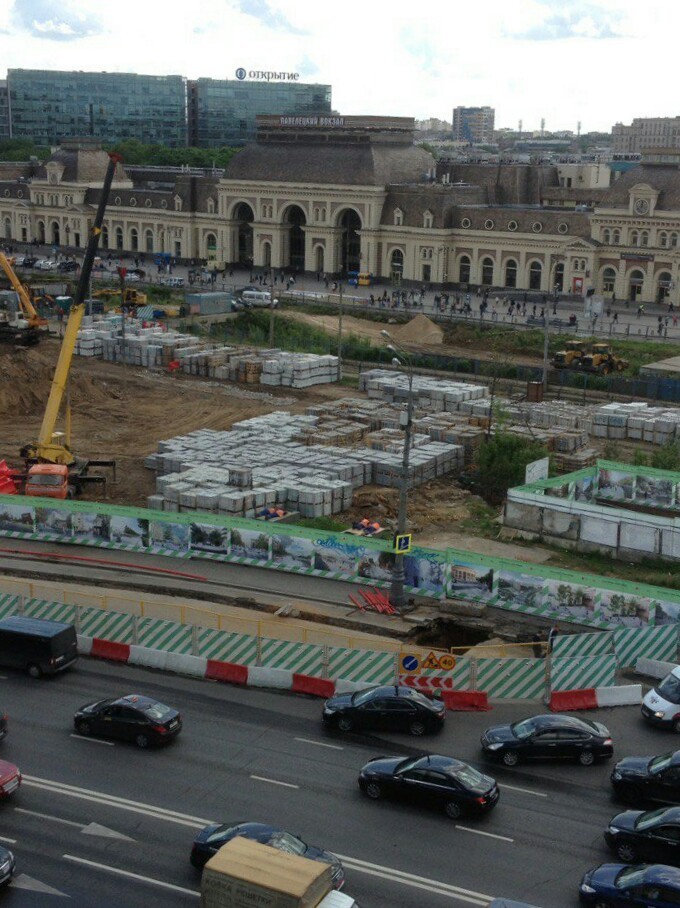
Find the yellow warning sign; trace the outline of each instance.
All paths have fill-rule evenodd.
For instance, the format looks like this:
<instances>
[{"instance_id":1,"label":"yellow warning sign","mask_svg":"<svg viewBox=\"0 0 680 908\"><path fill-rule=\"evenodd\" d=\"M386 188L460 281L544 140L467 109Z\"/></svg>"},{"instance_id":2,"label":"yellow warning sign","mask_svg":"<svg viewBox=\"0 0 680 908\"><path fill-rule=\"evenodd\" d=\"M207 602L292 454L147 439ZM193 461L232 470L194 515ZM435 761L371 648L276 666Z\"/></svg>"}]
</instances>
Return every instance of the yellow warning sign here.
<instances>
[{"instance_id":1,"label":"yellow warning sign","mask_svg":"<svg viewBox=\"0 0 680 908\"><path fill-rule=\"evenodd\" d=\"M456 662L455 657L449 654L444 654L439 657L439 666L442 670L449 671L453 670L455 666Z\"/></svg>"},{"instance_id":2,"label":"yellow warning sign","mask_svg":"<svg viewBox=\"0 0 680 908\"><path fill-rule=\"evenodd\" d=\"M431 670L440 668L440 662L435 653L431 651L422 663L422 668Z\"/></svg>"}]
</instances>

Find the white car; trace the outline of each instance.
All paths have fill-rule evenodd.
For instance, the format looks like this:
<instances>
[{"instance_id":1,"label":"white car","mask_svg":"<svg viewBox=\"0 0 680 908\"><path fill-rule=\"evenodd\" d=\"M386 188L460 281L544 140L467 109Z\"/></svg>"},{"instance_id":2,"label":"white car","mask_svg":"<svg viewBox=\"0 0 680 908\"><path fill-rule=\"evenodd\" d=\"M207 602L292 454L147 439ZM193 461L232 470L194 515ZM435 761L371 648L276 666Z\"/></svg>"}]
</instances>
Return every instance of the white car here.
<instances>
[{"instance_id":1,"label":"white car","mask_svg":"<svg viewBox=\"0 0 680 908\"><path fill-rule=\"evenodd\" d=\"M129 272L126 274L125 281L127 283L132 283L141 281L139 275L133 272Z\"/></svg>"},{"instance_id":2,"label":"white car","mask_svg":"<svg viewBox=\"0 0 680 908\"><path fill-rule=\"evenodd\" d=\"M38 260L33 267L37 270L49 271L56 270L58 265L56 261L48 259L44 259L42 260Z\"/></svg>"},{"instance_id":3,"label":"white car","mask_svg":"<svg viewBox=\"0 0 680 908\"><path fill-rule=\"evenodd\" d=\"M184 279L180 277L167 277L161 279L160 283L165 286L174 287L184 287Z\"/></svg>"},{"instance_id":4,"label":"white car","mask_svg":"<svg viewBox=\"0 0 680 908\"><path fill-rule=\"evenodd\" d=\"M680 665L671 671L662 682L647 693L642 702L641 709L643 717L653 724L670 728L680 733Z\"/></svg>"}]
</instances>

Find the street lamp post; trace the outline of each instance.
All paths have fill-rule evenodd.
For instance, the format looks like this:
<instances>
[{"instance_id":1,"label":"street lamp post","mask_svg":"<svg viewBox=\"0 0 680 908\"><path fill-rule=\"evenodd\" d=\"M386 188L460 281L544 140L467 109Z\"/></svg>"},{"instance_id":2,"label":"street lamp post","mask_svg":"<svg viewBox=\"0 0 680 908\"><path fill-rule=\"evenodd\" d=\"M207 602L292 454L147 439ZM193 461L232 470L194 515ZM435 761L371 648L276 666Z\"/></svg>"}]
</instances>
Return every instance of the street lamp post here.
<instances>
[{"instance_id":1,"label":"street lamp post","mask_svg":"<svg viewBox=\"0 0 680 908\"><path fill-rule=\"evenodd\" d=\"M401 359L396 356L392 361L394 365L405 366L407 371L408 383L407 409L405 423L401 419L404 430L404 440L402 466L399 488L399 498L396 535L400 536L405 534L407 527L408 493L409 479L409 466L412 432L413 402L413 382L414 374L411 356L386 330L382 330L381 334L391 341L387 348L401 355ZM406 604L404 588L405 581L404 558L403 554L396 552L393 567L390 600L394 608L401 609Z\"/></svg>"}]
</instances>

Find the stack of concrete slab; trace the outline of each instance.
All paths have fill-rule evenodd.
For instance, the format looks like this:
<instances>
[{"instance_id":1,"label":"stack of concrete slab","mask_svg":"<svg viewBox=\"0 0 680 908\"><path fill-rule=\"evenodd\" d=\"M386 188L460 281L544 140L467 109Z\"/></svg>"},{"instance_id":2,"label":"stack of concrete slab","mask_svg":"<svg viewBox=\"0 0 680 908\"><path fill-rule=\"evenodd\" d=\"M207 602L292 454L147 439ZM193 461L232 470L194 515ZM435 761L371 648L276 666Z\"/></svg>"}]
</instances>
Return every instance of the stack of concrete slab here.
<instances>
[{"instance_id":1,"label":"stack of concrete slab","mask_svg":"<svg viewBox=\"0 0 680 908\"><path fill-rule=\"evenodd\" d=\"M599 437L613 439L626 439L660 445L680 438L680 408L651 406L643 402L631 402L629 403L610 403L597 408L593 415L593 434Z\"/></svg>"}]
</instances>

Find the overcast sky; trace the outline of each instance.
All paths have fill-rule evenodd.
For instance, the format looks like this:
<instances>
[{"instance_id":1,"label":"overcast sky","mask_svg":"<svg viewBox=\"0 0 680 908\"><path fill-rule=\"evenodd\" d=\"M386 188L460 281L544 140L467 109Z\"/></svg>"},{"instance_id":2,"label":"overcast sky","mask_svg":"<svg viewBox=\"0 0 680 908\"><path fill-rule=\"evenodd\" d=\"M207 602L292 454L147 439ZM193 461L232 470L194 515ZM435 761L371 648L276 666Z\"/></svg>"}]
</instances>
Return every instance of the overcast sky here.
<instances>
[{"instance_id":1,"label":"overcast sky","mask_svg":"<svg viewBox=\"0 0 680 908\"><path fill-rule=\"evenodd\" d=\"M580 119L583 131L608 130L617 120L628 124L634 116L680 116L677 67L680 6L676 0L490 0L472 3L453 0L257 0L0 0L0 79L6 68L101 70L233 79L237 68L299 72L302 81L332 84L334 108L341 113L450 118L453 106L489 105L496 108L496 127L516 127L521 118L524 130L539 129L542 116L547 130L573 129Z\"/></svg>"}]
</instances>

